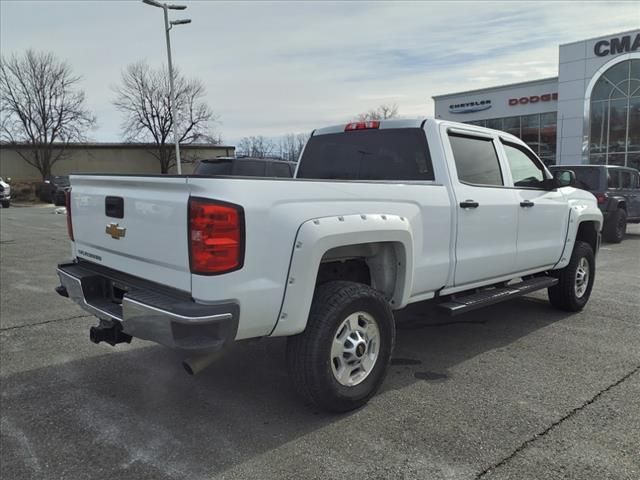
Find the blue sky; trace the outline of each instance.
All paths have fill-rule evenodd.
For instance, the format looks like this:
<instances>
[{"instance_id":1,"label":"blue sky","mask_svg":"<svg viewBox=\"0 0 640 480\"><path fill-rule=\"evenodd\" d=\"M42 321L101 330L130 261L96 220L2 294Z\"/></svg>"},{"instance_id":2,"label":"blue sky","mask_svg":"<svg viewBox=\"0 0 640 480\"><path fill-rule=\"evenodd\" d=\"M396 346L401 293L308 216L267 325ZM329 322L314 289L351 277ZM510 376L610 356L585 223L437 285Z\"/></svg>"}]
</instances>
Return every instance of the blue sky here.
<instances>
[{"instance_id":1,"label":"blue sky","mask_svg":"<svg viewBox=\"0 0 640 480\"><path fill-rule=\"evenodd\" d=\"M226 144L248 135L276 136L289 132L301 132L325 125L344 122L381 103L397 103L402 116L413 117L433 114L432 95L557 75L558 44L633 29L640 24L639 2L308 2L174 1L188 5L187 11L175 13L173 18L191 17L193 24L176 27L172 33L174 60L184 74L200 78L207 88L207 101L221 120L216 127ZM30 48L52 51L69 62L81 77L88 104L98 118L98 127L89 134L96 141L120 141L120 116L111 105L113 85L118 83L123 67L142 58L156 67L166 62L162 12L137 1L56 1L0 0L0 51L5 55Z\"/></svg>"}]
</instances>

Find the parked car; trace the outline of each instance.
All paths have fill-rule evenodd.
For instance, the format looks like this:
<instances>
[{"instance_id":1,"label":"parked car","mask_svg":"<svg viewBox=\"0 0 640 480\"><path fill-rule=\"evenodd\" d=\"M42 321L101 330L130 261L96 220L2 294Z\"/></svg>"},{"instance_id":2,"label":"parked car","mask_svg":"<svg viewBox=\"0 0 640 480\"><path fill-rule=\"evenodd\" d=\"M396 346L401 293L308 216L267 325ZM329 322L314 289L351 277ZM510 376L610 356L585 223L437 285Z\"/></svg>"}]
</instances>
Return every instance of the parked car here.
<instances>
[{"instance_id":1,"label":"parked car","mask_svg":"<svg viewBox=\"0 0 640 480\"><path fill-rule=\"evenodd\" d=\"M74 260L58 265L59 292L101 320L90 332L91 341L114 345L138 337L176 348L189 356L183 364L190 374L201 370L234 340L288 336L286 362L293 384L301 396L326 411L347 411L363 405L376 393L385 376L395 342L394 311L414 302L432 300L444 311L454 315L546 288L552 306L575 313L587 304L593 284L602 217L593 194L569 186L571 172L560 172L553 178L537 156L521 140L505 132L434 119L357 122L315 130L305 147L294 179L145 175L72 175L68 214L68 226Z\"/></svg>"},{"instance_id":2,"label":"parked car","mask_svg":"<svg viewBox=\"0 0 640 480\"><path fill-rule=\"evenodd\" d=\"M0 177L0 201L3 208L9 208L11 204L11 186Z\"/></svg>"},{"instance_id":3,"label":"parked car","mask_svg":"<svg viewBox=\"0 0 640 480\"><path fill-rule=\"evenodd\" d=\"M193 173L199 175L222 176L278 177L292 178L294 174L297 163L273 158L233 157L221 157L213 159L206 159L200 160Z\"/></svg>"},{"instance_id":4,"label":"parked car","mask_svg":"<svg viewBox=\"0 0 640 480\"><path fill-rule=\"evenodd\" d=\"M571 170L576 174L575 186L588 191L595 195L604 217L603 237L607 242L618 243L622 241L626 232L626 223L640 223L640 175L637 169L626 167L607 165L564 165L551 167L550 171Z\"/></svg>"},{"instance_id":5,"label":"parked car","mask_svg":"<svg viewBox=\"0 0 640 480\"><path fill-rule=\"evenodd\" d=\"M38 187L37 196L42 202L53 203L57 206L65 205L65 197L66 191L70 189L69 175L56 175L58 176L53 176L47 179Z\"/></svg>"}]
</instances>

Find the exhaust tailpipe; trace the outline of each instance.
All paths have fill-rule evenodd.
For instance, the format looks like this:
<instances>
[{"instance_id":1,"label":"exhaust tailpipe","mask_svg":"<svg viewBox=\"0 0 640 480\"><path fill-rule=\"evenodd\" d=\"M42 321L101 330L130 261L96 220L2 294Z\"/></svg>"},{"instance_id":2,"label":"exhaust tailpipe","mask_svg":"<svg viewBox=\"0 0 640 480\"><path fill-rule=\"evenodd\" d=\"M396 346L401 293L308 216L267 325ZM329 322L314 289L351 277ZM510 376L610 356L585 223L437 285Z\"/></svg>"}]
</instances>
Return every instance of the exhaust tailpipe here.
<instances>
[{"instance_id":1,"label":"exhaust tailpipe","mask_svg":"<svg viewBox=\"0 0 640 480\"><path fill-rule=\"evenodd\" d=\"M222 350L218 350L213 352L205 354L193 356L182 361L182 365L185 370L188 374L193 376L197 374L206 368L217 359L222 356Z\"/></svg>"},{"instance_id":2,"label":"exhaust tailpipe","mask_svg":"<svg viewBox=\"0 0 640 480\"><path fill-rule=\"evenodd\" d=\"M132 337L122 331L122 323L111 320L100 320L99 326L90 327L89 335L90 341L97 344L101 342L105 342L113 346L120 343L131 343Z\"/></svg>"}]
</instances>

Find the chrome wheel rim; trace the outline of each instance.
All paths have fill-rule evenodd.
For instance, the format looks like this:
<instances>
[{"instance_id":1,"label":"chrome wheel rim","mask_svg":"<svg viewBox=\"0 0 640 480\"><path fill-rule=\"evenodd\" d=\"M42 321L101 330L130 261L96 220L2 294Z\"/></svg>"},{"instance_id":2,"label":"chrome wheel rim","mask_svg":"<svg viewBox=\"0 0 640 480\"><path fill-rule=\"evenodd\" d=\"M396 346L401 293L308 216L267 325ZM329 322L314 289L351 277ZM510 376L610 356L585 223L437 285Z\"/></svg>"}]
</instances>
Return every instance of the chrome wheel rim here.
<instances>
[{"instance_id":1,"label":"chrome wheel rim","mask_svg":"<svg viewBox=\"0 0 640 480\"><path fill-rule=\"evenodd\" d=\"M332 343L330 355L330 361L333 374L337 382L344 386L354 386L359 384L367 378L373 369L378 359L380 348L380 335L377 323L371 315L365 312L355 312L347 317L340 325L337 330Z\"/></svg>"},{"instance_id":2,"label":"chrome wheel rim","mask_svg":"<svg viewBox=\"0 0 640 480\"><path fill-rule=\"evenodd\" d=\"M582 257L579 262L576 270L575 281L575 291L576 297L581 298L585 295L588 286L590 269L588 261L585 257Z\"/></svg>"}]
</instances>

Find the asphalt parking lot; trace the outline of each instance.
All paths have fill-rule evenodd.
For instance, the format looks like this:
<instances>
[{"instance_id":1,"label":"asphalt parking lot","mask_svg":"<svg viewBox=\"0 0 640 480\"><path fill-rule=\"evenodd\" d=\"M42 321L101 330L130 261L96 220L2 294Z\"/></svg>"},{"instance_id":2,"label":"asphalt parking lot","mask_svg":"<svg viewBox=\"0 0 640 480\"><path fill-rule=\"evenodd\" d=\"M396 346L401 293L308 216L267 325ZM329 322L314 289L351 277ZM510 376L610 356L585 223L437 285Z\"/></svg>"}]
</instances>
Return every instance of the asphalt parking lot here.
<instances>
[{"instance_id":1,"label":"asphalt parking lot","mask_svg":"<svg viewBox=\"0 0 640 480\"><path fill-rule=\"evenodd\" d=\"M364 409L344 415L322 414L304 405L294 396L285 373L283 339L268 339L236 345L229 354L197 377L186 376L175 353L141 340L117 348L89 343L88 330L95 320L56 293L55 263L69 254L64 215L55 215L52 207L0 209L0 275L1 478L6 479L348 479L640 479L640 225L631 226L622 245L604 244L599 257L596 284L588 307L578 315L555 311L541 293L454 318L442 316L427 305L416 305L401 313L394 361L382 390Z\"/></svg>"}]
</instances>

